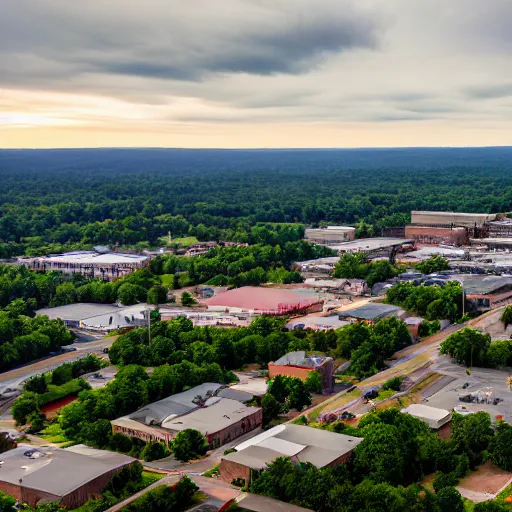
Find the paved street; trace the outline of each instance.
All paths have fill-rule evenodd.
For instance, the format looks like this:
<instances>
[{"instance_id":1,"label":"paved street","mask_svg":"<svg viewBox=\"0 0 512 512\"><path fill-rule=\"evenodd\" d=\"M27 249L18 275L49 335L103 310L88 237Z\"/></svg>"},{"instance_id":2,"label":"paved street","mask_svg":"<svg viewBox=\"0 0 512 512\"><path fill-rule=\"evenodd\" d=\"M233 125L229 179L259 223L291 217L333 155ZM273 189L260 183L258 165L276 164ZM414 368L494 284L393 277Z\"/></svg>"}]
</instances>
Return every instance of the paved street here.
<instances>
[{"instance_id":1,"label":"paved street","mask_svg":"<svg viewBox=\"0 0 512 512\"><path fill-rule=\"evenodd\" d=\"M51 370L67 362L71 362L81 358L88 354L94 353L101 356L103 348L109 348L118 336L112 336L95 341L85 342L76 342L69 346L76 349L76 351L66 353L46 358L37 362L15 369L0 374L0 394L5 388L19 386L22 382L31 377Z\"/></svg>"}]
</instances>

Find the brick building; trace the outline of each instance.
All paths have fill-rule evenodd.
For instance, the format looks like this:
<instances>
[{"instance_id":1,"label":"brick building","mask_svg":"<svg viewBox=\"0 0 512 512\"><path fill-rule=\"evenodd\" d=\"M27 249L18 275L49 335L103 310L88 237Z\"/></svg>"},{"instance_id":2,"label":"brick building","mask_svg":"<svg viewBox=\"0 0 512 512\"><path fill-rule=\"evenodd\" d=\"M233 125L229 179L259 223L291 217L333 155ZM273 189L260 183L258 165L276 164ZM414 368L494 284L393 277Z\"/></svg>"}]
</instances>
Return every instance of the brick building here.
<instances>
[{"instance_id":1,"label":"brick building","mask_svg":"<svg viewBox=\"0 0 512 512\"><path fill-rule=\"evenodd\" d=\"M220 446L258 427L262 422L262 408L243 405L254 397L251 394L240 390L233 390L216 383L206 383L196 387L150 404L131 414L112 421L113 431L141 439L145 441L162 441L168 445L178 432L189 428L197 430L205 436L211 448Z\"/></svg>"},{"instance_id":2,"label":"brick building","mask_svg":"<svg viewBox=\"0 0 512 512\"><path fill-rule=\"evenodd\" d=\"M274 362L270 362L268 365L269 379L279 375L299 378L304 382L312 371L316 371L321 374L323 391L326 395L333 391L334 383L334 362L331 357L319 356L306 356L305 351L299 351L295 352L290 352Z\"/></svg>"},{"instance_id":3,"label":"brick building","mask_svg":"<svg viewBox=\"0 0 512 512\"><path fill-rule=\"evenodd\" d=\"M222 457L219 469L221 478L230 484L234 479L242 479L248 485L251 475L251 470L264 470L271 462L280 457L288 457L294 462L309 462L318 468L331 467L346 463L352 455L353 451L363 439L305 426L290 424L286 424L277 426L254 437L235 447L237 451Z\"/></svg>"},{"instance_id":4,"label":"brick building","mask_svg":"<svg viewBox=\"0 0 512 512\"><path fill-rule=\"evenodd\" d=\"M94 449L80 445L65 450L55 447L49 448L35 447L21 443L18 447L0 454L0 490L27 504L32 507L36 507L39 502L57 502L66 507L72 509L77 508L90 499L99 496L113 474L125 467L135 462L134 458L117 453Z\"/></svg>"},{"instance_id":5,"label":"brick building","mask_svg":"<svg viewBox=\"0 0 512 512\"><path fill-rule=\"evenodd\" d=\"M416 243L433 244L447 244L459 246L468 243L469 239L466 228L462 227L437 227L427 226L407 225L405 228L405 237L413 239Z\"/></svg>"}]
</instances>

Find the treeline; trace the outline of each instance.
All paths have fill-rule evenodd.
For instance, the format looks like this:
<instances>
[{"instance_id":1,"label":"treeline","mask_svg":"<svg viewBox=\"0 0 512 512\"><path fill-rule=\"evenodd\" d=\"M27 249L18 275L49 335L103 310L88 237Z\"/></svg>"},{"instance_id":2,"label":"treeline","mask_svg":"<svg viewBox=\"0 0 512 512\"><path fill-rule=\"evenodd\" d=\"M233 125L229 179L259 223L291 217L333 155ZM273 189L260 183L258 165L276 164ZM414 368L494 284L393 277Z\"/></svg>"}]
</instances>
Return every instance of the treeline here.
<instances>
[{"instance_id":1,"label":"treeline","mask_svg":"<svg viewBox=\"0 0 512 512\"><path fill-rule=\"evenodd\" d=\"M19 299L12 302L0 311L0 371L5 371L17 366L43 357L72 343L75 337L66 327L61 319L51 320L45 316L40 316L33 318L26 316L28 307L24 300Z\"/></svg>"},{"instance_id":2,"label":"treeline","mask_svg":"<svg viewBox=\"0 0 512 512\"><path fill-rule=\"evenodd\" d=\"M107 366L107 362L92 354L71 363L66 363L45 374L35 376L27 380L22 387L24 391L15 401L11 409L12 415L17 425L30 424L33 430L42 430L46 419L40 409L43 405L70 395L76 395L81 391L91 389L87 381L81 378L85 374L97 371Z\"/></svg>"},{"instance_id":3,"label":"treeline","mask_svg":"<svg viewBox=\"0 0 512 512\"><path fill-rule=\"evenodd\" d=\"M337 330L337 347L335 354L351 361L349 368L344 373L353 375L360 379L368 377L377 373L386 367L385 361L389 359L395 352L404 348L411 344L411 336L406 325L395 317L390 317L379 321L374 325L358 322L343 327Z\"/></svg>"},{"instance_id":4,"label":"treeline","mask_svg":"<svg viewBox=\"0 0 512 512\"><path fill-rule=\"evenodd\" d=\"M301 282L300 273L289 270L292 262L335 255L334 251L326 247L302 241L290 241L283 244L271 245L264 245L260 244L248 246L222 247L215 247L210 250L206 254L192 258L186 258L168 254L158 256L151 261L150 266L152 272L157 275L170 274L175 275L174 283L181 285L190 285L208 282L212 285L225 286L229 285L237 287L247 285L256 285L269 281L281 283ZM186 273L184 277L179 274Z\"/></svg>"},{"instance_id":5,"label":"treeline","mask_svg":"<svg viewBox=\"0 0 512 512\"><path fill-rule=\"evenodd\" d=\"M454 488L470 469L474 469L488 457L505 471L510 471L512 456L512 427L502 421L493 431L489 415L482 412L465 417L454 414L450 441L441 440L422 421L409 415L402 414L395 408L364 415L357 428L347 427L341 422L330 425L328 429L363 438L362 442L355 448L353 457L347 464L331 468L318 469L309 463L296 464L285 458L278 459L262 472L254 472L250 488L252 492L265 495L319 512L357 512L365 509L374 512L463 512L464 504L460 493ZM436 474L433 484L434 494L418 484L426 475ZM474 510L504 511L508 509L498 507L494 508L479 507Z\"/></svg>"},{"instance_id":6,"label":"treeline","mask_svg":"<svg viewBox=\"0 0 512 512\"><path fill-rule=\"evenodd\" d=\"M462 288L459 282L453 281L449 281L443 286L429 286L421 285L417 286L409 282L400 282L391 287L387 292L385 302L399 306L409 311L412 311L428 320L436 320L447 319L453 323L458 321L462 316Z\"/></svg>"},{"instance_id":7,"label":"treeline","mask_svg":"<svg viewBox=\"0 0 512 512\"><path fill-rule=\"evenodd\" d=\"M354 278L366 280L368 286L372 287L375 283L385 281L396 276L404 270L392 264L387 260L381 260L369 262L365 254L361 253L350 254L346 253L341 256L339 261L334 268L333 277L338 278Z\"/></svg>"},{"instance_id":8,"label":"treeline","mask_svg":"<svg viewBox=\"0 0 512 512\"><path fill-rule=\"evenodd\" d=\"M247 241L251 227L261 222L317 224L321 222L355 224L364 220L369 227L361 231L378 233L385 227L401 226L410 221L410 210L449 210L479 212L503 212L512 210L510 153L498 148L485 150L455 150L448 155L439 150L381 151L270 151L250 152L134 150L42 151L0 152L0 175L4 186L0 192L0 257L27 252L47 251L54 252L86 244L118 243L122 245L155 244L160 236L185 234L212 239Z\"/></svg>"},{"instance_id":9,"label":"treeline","mask_svg":"<svg viewBox=\"0 0 512 512\"><path fill-rule=\"evenodd\" d=\"M486 366L496 368L500 368L508 366L512 366L512 339L506 339L498 340L491 343L491 335L467 327L452 334L441 343L440 348L440 353L450 355L457 363L468 367L475 366Z\"/></svg>"}]
</instances>

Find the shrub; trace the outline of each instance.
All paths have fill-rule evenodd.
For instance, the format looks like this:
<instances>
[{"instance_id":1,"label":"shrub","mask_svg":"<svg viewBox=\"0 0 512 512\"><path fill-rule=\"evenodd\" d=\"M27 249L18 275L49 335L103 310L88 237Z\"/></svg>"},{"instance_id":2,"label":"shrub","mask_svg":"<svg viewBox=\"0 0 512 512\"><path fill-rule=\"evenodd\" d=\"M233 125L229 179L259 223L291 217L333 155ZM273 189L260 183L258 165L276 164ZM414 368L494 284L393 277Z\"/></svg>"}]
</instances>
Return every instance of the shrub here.
<instances>
[{"instance_id":1,"label":"shrub","mask_svg":"<svg viewBox=\"0 0 512 512\"><path fill-rule=\"evenodd\" d=\"M387 390L399 391L402 383L404 379L404 377L394 377L385 382L382 386L382 390L386 391Z\"/></svg>"},{"instance_id":2,"label":"shrub","mask_svg":"<svg viewBox=\"0 0 512 512\"><path fill-rule=\"evenodd\" d=\"M45 376L41 375L42 376L35 376L26 381L24 385L24 390L26 391L33 392L39 394L45 393L48 389L48 387Z\"/></svg>"},{"instance_id":3,"label":"shrub","mask_svg":"<svg viewBox=\"0 0 512 512\"><path fill-rule=\"evenodd\" d=\"M145 447L141 452L141 456L144 461L148 462L161 459L167 456L168 452L163 442L151 441Z\"/></svg>"},{"instance_id":4,"label":"shrub","mask_svg":"<svg viewBox=\"0 0 512 512\"><path fill-rule=\"evenodd\" d=\"M436 492L440 491L440 490L448 487L452 487L458 484L459 480L454 472L448 473L444 473L440 472L435 476L433 483L433 487Z\"/></svg>"},{"instance_id":5,"label":"shrub","mask_svg":"<svg viewBox=\"0 0 512 512\"><path fill-rule=\"evenodd\" d=\"M208 449L208 444L206 439L199 431L192 429L186 429L177 434L172 443L172 448L175 455L178 460L185 462L198 457L205 455Z\"/></svg>"},{"instance_id":6,"label":"shrub","mask_svg":"<svg viewBox=\"0 0 512 512\"><path fill-rule=\"evenodd\" d=\"M133 446L133 442L132 442L131 438L121 433L114 433L111 437L110 441L110 445L111 449L117 451L121 452L126 453L130 452Z\"/></svg>"}]
</instances>

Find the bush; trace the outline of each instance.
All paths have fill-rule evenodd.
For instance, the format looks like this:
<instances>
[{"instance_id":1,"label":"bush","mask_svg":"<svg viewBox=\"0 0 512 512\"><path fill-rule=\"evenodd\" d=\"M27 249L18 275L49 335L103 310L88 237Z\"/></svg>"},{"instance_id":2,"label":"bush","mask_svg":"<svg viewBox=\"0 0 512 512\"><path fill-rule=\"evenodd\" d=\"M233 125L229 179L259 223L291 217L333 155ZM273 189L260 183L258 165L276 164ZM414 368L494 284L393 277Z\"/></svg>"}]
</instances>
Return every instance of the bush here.
<instances>
[{"instance_id":1,"label":"bush","mask_svg":"<svg viewBox=\"0 0 512 512\"><path fill-rule=\"evenodd\" d=\"M48 389L48 387L45 376L41 375L42 376L35 376L26 381L24 385L24 390L26 391L33 392L39 394L45 393Z\"/></svg>"},{"instance_id":2,"label":"bush","mask_svg":"<svg viewBox=\"0 0 512 512\"><path fill-rule=\"evenodd\" d=\"M444 473L440 472L435 476L433 483L433 487L436 492L440 491L440 490L448 487L452 487L458 484L459 480L454 472L448 473Z\"/></svg>"},{"instance_id":3,"label":"bush","mask_svg":"<svg viewBox=\"0 0 512 512\"><path fill-rule=\"evenodd\" d=\"M66 363L58 367L52 371L51 377L51 381L53 385L59 386L65 384L73 379L73 369L71 364Z\"/></svg>"},{"instance_id":4,"label":"bush","mask_svg":"<svg viewBox=\"0 0 512 512\"><path fill-rule=\"evenodd\" d=\"M323 389L322 384L322 378L321 374L317 371L310 371L304 383L306 390L311 393L321 394Z\"/></svg>"},{"instance_id":5,"label":"bush","mask_svg":"<svg viewBox=\"0 0 512 512\"><path fill-rule=\"evenodd\" d=\"M440 321L436 320L430 322L426 320L425 320L419 325L418 334L421 337L426 337L434 334L440 330Z\"/></svg>"},{"instance_id":6,"label":"bush","mask_svg":"<svg viewBox=\"0 0 512 512\"><path fill-rule=\"evenodd\" d=\"M404 379L404 377L395 377L390 379L383 384L381 389L385 391L387 390L400 391L400 388L402 383Z\"/></svg>"},{"instance_id":7,"label":"bush","mask_svg":"<svg viewBox=\"0 0 512 512\"><path fill-rule=\"evenodd\" d=\"M277 418L281 411L282 407L281 403L271 394L267 392L263 397L261 401L262 412L263 416L263 425L268 425L273 419Z\"/></svg>"},{"instance_id":8,"label":"bush","mask_svg":"<svg viewBox=\"0 0 512 512\"><path fill-rule=\"evenodd\" d=\"M163 442L151 441L145 447L141 452L141 456L144 461L148 462L161 459L168 455L168 450Z\"/></svg>"},{"instance_id":9,"label":"bush","mask_svg":"<svg viewBox=\"0 0 512 512\"><path fill-rule=\"evenodd\" d=\"M205 455L208 449L208 443L206 439L199 431L192 429L188 429L181 431L177 434L172 443L172 448L176 458L181 461L185 462L199 457Z\"/></svg>"},{"instance_id":10,"label":"bush","mask_svg":"<svg viewBox=\"0 0 512 512\"><path fill-rule=\"evenodd\" d=\"M439 507L440 512L464 512L464 503L461 495L457 490L452 487L445 487L438 492L436 496L437 500L436 500Z\"/></svg>"},{"instance_id":11,"label":"bush","mask_svg":"<svg viewBox=\"0 0 512 512\"><path fill-rule=\"evenodd\" d=\"M114 433L111 437L110 442L110 446L112 450L121 452L126 453L130 452L133 446L133 443L131 438L121 433Z\"/></svg>"},{"instance_id":12,"label":"bush","mask_svg":"<svg viewBox=\"0 0 512 512\"><path fill-rule=\"evenodd\" d=\"M30 392L26 392L15 400L11 409L12 416L16 422L16 425L25 425L29 416L34 413L39 413L38 396L34 393Z\"/></svg>"}]
</instances>

